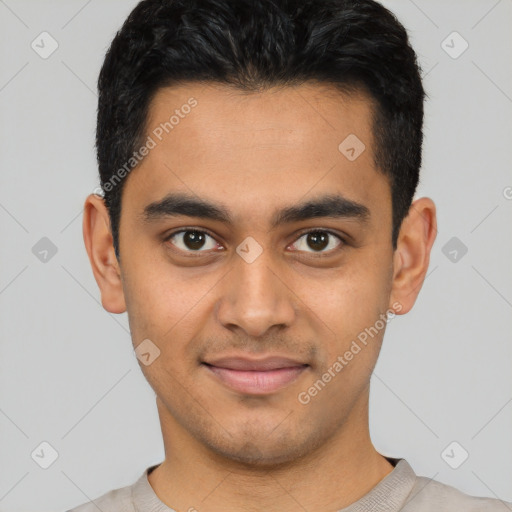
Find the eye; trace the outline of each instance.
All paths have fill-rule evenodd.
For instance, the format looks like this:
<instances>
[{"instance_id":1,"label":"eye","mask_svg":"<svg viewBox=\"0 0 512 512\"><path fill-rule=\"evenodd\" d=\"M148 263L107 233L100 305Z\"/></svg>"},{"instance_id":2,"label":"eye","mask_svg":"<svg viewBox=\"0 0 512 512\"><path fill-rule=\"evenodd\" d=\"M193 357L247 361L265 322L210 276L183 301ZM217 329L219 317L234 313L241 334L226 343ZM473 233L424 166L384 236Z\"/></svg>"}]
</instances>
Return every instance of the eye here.
<instances>
[{"instance_id":1,"label":"eye","mask_svg":"<svg viewBox=\"0 0 512 512\"><path fill-rule=\"evenodd\" d=\"M206 232L193 229L188 229L175 232L169 235L165 240L170 242L179 249L185 252L206 252L204 251L215 249L218 245L214 238L207 233Z\"/></svg>"},{"instance_id":2,"label":"eye","mask_svg":"<svg viewBox=\"0 0 512 512\"><path fill-rule=\"evenodd\" d=\"M331 232L318 229L304 233L292 246L295 250L314 253L322 253L329 252L343 245L344 241L341 237Z\"/></svg>"}]
</instances>

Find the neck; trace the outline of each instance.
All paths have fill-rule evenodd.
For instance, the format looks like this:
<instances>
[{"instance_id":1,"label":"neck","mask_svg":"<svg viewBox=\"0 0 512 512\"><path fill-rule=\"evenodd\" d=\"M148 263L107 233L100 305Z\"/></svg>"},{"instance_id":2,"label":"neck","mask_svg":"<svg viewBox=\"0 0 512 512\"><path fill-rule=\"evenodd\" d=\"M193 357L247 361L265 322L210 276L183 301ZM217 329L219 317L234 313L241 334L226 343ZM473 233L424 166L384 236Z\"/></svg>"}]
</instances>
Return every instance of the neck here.
<instances>
[{"instance_id":1,"label":"neck","mask_svg":"<svg viewBox=\"0 0 512 512\"><path fill-rule=\"evenodd\" d=\"M164 440L166 459L148 477L150 484L161 501L174 510L221 512L247 512L257 510L288 512L304 509L310 512L321 512L345 508L366 494L393 470L393 466L375 450L371 442L368 425L367 396L358 410L353 409L350 417L331 438L313 452L298 460L273 467L249 467L225 458L213 452L183 429L160 403L158 407Z\"/></svg>"}]
</instances>

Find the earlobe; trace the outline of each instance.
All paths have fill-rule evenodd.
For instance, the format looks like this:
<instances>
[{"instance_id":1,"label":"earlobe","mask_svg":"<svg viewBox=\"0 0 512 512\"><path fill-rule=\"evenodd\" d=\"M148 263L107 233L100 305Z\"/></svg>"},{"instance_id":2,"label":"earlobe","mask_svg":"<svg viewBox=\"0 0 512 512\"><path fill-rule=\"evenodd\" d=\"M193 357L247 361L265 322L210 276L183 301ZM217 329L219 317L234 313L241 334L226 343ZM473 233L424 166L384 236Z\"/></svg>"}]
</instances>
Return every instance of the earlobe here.
<instances>
[{"instance_id":1,"label":"earlobe","mask_svg":"<svg viewBox=\"0 0 512 512\"><path fill-rule=\"evenodd\" d=\"M431 199L424 197L413 202L409 210L408 216L404 219L397 242L397 248L394 252L392 289L390 299L390 308L395 309L397 314L405 314L411 310L416 300L428 270L431 250L437 234L436 206ZM397 303L401 305L400 311L392 306Z\"/></svg>"},{"instance_id":2,"label":"earlobe","mask_svg":"<svg viewBox=\"0 0 512 512\"><path fill-rule=\"evenodd\" d=\"M126 309L119 264L115 254L110 226L110 221L107 209L102 198L94 193L87 197L84 205L83 232L84 242L95 279L100 289L102 305L109 313L124 313Z\"/></svg>"}]
</instances>

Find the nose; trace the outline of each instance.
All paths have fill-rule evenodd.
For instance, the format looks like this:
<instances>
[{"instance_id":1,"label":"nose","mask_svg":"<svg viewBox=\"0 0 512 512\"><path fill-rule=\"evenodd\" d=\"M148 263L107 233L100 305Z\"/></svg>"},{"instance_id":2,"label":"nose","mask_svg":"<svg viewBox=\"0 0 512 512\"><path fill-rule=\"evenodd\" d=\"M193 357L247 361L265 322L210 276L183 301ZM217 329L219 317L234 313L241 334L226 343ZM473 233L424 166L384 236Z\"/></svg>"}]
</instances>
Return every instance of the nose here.
<instances>
[{"instance_id":1,"label":"nose","mask_svg":"<svg viewBox=\"0 0 512 512\"><path fill-rule=\"evenodd\" d=\"M266 250L251 263L236 255L232 270L223 285L224 289L216 309L218 321L225 327L232 330L238 328L243 329L248 336L255 337L262 337L270 329L289 327L295 319L296 309L293 302L294 294L285 282L283 273L278 264L272 261L270 250Z\"/></svg>"}]
</instances>

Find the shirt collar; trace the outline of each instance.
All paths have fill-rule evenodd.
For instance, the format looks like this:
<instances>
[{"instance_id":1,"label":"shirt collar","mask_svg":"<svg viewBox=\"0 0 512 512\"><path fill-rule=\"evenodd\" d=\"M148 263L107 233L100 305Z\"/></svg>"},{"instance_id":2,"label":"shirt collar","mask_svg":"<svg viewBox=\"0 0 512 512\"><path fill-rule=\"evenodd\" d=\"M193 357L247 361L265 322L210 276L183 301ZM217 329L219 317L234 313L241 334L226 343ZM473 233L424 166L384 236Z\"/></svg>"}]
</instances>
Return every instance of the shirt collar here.
<instances>
[{"instance_id":1,"label":"shirt collar","mask_svg":"<svg viewBox=\"0 0 512 512\"><path fill-rule=\"evenodd\" d=\"M385 457L394 466L393 470L388 474L373 488L356 502L337 512L397 512L401 510L414 486L416 479L415 472L405 459ZM158 497L149 483L148 474L161 464L157 464L147 468L132 487L132 499L136 512L177 512L163 503Z\"/></svg>"}]
</instances>

